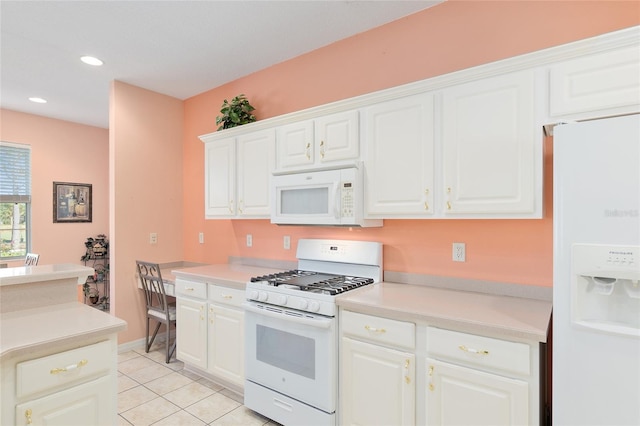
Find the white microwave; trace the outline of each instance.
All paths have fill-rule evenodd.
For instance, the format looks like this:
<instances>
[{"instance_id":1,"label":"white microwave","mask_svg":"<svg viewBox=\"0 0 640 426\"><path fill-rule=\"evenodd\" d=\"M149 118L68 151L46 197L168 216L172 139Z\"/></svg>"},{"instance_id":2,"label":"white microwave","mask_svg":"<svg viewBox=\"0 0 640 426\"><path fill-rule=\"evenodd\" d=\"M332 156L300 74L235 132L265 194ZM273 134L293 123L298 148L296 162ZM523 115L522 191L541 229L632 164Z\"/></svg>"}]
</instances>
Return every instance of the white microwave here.
<instances>
[{"instance_id":1,"label":"white microwave","mask_svg":"<svg viewBox=\"0 0 640 426\"><path fill-rule=\"evenodd\" d=\"M305 225L363 227L382 227L382 219L364 219L364 194L362 165L359 163L353 166L336 169L302 172L290 174L274 175L272 179L271 192L271 223L282 225Z\"/></svg>"}]
</instances>

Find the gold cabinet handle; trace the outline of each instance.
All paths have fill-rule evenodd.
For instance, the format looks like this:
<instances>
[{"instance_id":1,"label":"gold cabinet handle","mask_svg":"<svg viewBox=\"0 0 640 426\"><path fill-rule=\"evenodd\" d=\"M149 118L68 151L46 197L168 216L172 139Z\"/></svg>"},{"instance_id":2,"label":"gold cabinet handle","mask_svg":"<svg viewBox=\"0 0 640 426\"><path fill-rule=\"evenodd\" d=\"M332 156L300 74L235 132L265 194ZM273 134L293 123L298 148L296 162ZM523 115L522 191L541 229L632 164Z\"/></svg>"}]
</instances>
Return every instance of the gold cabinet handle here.
<instances>
[{"instance_id":1,"label":"gold cabinet handle","mask_svg":"<svg viewBox=\"0 0 640 426\"><path fill-rule=\"evenodd\" d=\"M424 208L425 210L429 210L429 207L427 202L424 202Z\"/></svg>"},{"instance_id":2,"label":"gold cabinet handle","mask_svg":"<svg viewBox=\"0 0 640 426\"><path fill-rule=\"evenodd\" d=\"M451 210L452 207L449 201L446 202L447 210Z\"/></svg>"},{"instance_id":3,"label":"gold cabinet handle","mask_svg":"<svg viewBox=\"0 0 640 426\"><path fill-rule=\"evenodd\" d=\"M320 144L320 150L321 158L324 158L325 154L324 147L324 141L321 141Z\"/></svg>"},{"instance_id":4,"label":"gold cabinet handle","mask_svg":"<svg viewBox=\"0 0 640 426\"><path fill-rule=\"evenodd\" d=\"M380 328L370 327L369 325L365 325L364 328L368 331L376 333L386 333L386 329L382 328Z\"/></svg>"},{"instance_id":5,"label":"gold cabinet handle","mask_svg":"<svg viewBox=\"0 0 640 426\"><path fill-rule=\"evenodd\" d=\"M429 367L428 375L430 379L429 378L429 382L428 387L430 391L434 391L435 389L435 387L433 383L431 377L432 379L434 371L434 367L435 366L431 365Z\"/></svg>"},{"instance_id":6,"label":"gold cabinet handle","mask_svg":"<svg viewBox=\"0 0 640 426\"><path fill-rule=\"evenodd\" d=\"M185 287L185 289L183 290L188 291L192 291L196 290L192 287Z\"/></svg>"},{"instance_id":7,"label":"gold cabinet handle","mask_svg":"<svg viewBox=\"0 0 640 426\"><path fill-rule=\"evenodd\" d=\"M88 362L88 360L84 359L77 363L78 364L73 364L66 367L56 368L50 370L50 374L57 374L63 372L74 370L81 367L85 366Z\"/></svg>"},{"instance_id":8,"label":"gold cabinet handle","mask_svg":"<svg viewBox=\"0 0 640 426\"><path fill-rule=\"evenodd\" d=\"M233 298L233 296L231 295L222 295L222 298L225 299L229 300Z\"/></svg>"},{"instance_id":9,"label":"gold cabinet handle","mask_svg":"<svg viewBox=\"0 0 640 426\"><path fill-rule=\"evenodd\" d=\"M243 199L239 200L239 203L238 210L241 215L243 212L243 200L241 200Z\"/></svg>"},{"instance_id":10,"label":"gold cabinet handle","mask_svg":"<svg viewBox=\"0 0 640 426\"><path fill-rule=\"evenodd\" d=\"M27 409L25 412L26 423L28 424L32 424L32 411L31 409Z\"/></svg>"},{"instance_id":11,"label":"gold cabinet handle","mask_svg":"<svg viewBox=\"0 0 640 426\"><path fill-rule=\"evenodd\" d=\"M309 161L310 159L310 145L311 147L310 143L307 143L306 146L306 156Z\"/></svg>"},{"instance_id":12,"label":"gold cabinet handle","mask_svg":"<svg viewBox=\"0 0 640 426\"><path fill-rule=\"evenodd\" d=\"M233 214L234 212L232 207L233 205L233 200L230 200L229 203L228 208L230 213Z\"/></svg>"},{"instance_id":13,"label":"gold cabinet handle","mask_svg":"<svg viewBox=\"0 0 640 426\"><path fill-rule=\"evenodd\" d=\"M480 350L466 347L465 345L461 345L460 344L459 349L465 352L480 355L488 355L489 353L489 351L485 350Z\"/></svg>"},{"instance_id":14,"label":"gold cabinet handle","mask_svg":"<svg viewBox=\"0 0 640 426\"><path fill-rule=\"evenodd\" d=\"M405 375L405 380L406 384L410 384L411 382L411 381L410 377L406 376Z\"/></svg>"}]
</instances>

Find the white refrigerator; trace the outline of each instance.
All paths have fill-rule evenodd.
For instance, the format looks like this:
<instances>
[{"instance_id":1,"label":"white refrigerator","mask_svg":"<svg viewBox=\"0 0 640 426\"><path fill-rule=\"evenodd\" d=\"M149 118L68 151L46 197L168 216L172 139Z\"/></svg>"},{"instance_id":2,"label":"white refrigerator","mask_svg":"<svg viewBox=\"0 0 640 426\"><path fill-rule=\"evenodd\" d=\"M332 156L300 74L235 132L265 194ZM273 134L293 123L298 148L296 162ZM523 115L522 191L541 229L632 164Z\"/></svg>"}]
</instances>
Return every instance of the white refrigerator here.
<instances>
[{"instance_id":1,"label":"white refrigerator","mask_svg":"<svg viewBox=\"0 0 640 426\"><path fill-rule=\"evenodd\" d=\"M640 425L640 115L632 115L557 126L554 130L553 154L554 194L554 265L553 300L552 419L554 426L573 425Z\"/></svg>"}]
</instances>

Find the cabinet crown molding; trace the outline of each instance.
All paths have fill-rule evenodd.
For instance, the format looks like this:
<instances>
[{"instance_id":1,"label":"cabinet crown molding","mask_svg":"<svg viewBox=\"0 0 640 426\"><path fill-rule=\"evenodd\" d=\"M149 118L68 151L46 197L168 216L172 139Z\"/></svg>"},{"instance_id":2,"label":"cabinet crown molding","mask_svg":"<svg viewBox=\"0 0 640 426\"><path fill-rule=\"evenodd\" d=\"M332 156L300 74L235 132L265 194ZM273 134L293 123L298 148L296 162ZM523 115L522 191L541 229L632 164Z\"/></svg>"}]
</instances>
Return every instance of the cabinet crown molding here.
<instances>
[{"instance_id":1,"label":"cabinet crown molding","mask_svg":"<svg viewBox=\"0 0 640 426\"><path fill-rule=\"evenodd\" d=\"M303 120L316 118L329 114L368 106L373 104L424 92L442 89L450 86L488 77L526 69L531 69L577 57L640 44L640 26L633 26L628 28L565 44L457 71L394 87L389 88L334 102L261 120L241 126L199 136L200 140L205 143L238 136L250 132L267 129Z\"/></svg>"}]
</instances>

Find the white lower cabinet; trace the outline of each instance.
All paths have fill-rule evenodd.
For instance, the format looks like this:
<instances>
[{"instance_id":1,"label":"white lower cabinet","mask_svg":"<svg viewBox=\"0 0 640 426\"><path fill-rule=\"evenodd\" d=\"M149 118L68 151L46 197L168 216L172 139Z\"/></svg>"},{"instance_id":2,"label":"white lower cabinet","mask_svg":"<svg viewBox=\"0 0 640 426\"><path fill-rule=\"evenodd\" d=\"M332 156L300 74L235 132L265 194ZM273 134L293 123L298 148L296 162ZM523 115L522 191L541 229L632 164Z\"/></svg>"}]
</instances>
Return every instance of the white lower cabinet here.
<instances>
[{"instance_id":1,"label":"white lower cabinet","mask_svg":"<svg viewBox=\"0 0 640 426\"><path fill-rule=\"evenodd\" d=\"M244 291L209 284L208 333L208 366L207 371L214 375L240 387L244 387L244 314L241 304L244 299Z\"/></svg>"},{"instance_id":2,"label":"white lower cabinet","mask_svg":"<svg viewBox=\"0 0 640 426\"><path fill-rule=\"evenodd\" d=\"M339 425L373 425L496 426L539 425L545 422L541 413L541 383L544 372L540 362L540 348L537 342L519 342L443 329L422 323L417 324L348 311L340 310L340 384Z\"/></svg>"},{"instance_id":3,"label":"white lower cabinet","mask_svg":"<svg viewBox=\"0 0 640 426\"><path fill-rule=\"evenodd\" d=\"M211 283L186 280L179 278L176 280L177 322L177 358L186 364L223 381L225 385L232 384L238 391L244 387L244 312L241 305L244 300L244 290L230 288Z\"/></svg>"},{"instance_id":4,"label":"white lower cabinet","mask_svg":"<svg viewBox=\"0 0 640 426\"><path fill-rule=\"evenodd\" d=\"M90 425L103 426L112 425L117 422L117 350L116 335L114 334L99 342L76 347L62 346L58 349L57 344L48 344L46 348L34 350L15 359L2 360L2 409L0 409L0 424L15 425L52 425L79 426Z\"/></svg>"},{"instance_id":5,"label":"white lower cabinet","mask_svg":"<svg viewBox=\"0 0 640 426\"><path fill-rule=\"evenodd\" d=\"M115 418L115 405L107 402L113 398L112 379L108 377L103 377L41 398L22 403L16 406L16 425L63 425L67 426L104 425L111 425Z\"/></svg>"},{"instance_id":6,"label":"white lower cabinet","mask_svg":"<svg viewBox=\"0 0 640 426\"><path fill-rule=\"evenodd\" d=\"M415 425L415 370L415 324L345 311L341 313L341 324L340 405L340 425Z\"/></svg>"},{"instance_id":7,"label":"white lower cabinet","mask_svg":"<svg viewBox=\"0 0 640 426\"><path fill-rule=\"evenodd\" d=\"M530 425L539 424L540 378L539 362L537 346L519 342L514 342L432 327L426 327L426 355L424 362L425 406L421 408L427 425L476 425L483 426Z\"/></svg>"},{"instance_id":8,"label":"white lower cabinet","mask_svg":"<svg viewBox=\"0 0 640 426\"><path fill-rule=\"evenodd\" d=\"M413 425L415 417L415 354L409 353L358 341L344 337L342 341L342 415L341 425Z\"/></svg>"},{"instance_id":9,"label":"white lower cabinet","mask_svg":"<svg viewBox=\"0 0 640 426\"><path fill-rule=\"evenodd\" d=\"M505 377L427 358L427 378L428 388L426 394L427 425L485 425L489 426L510 425L527 425L529 420L528 409L528 382Z\"/></svg>"},{"instance_id":10,"label":"white lower cabinet","mask_svg":"<svg viewBox=\"0 0 640 426\"><path fill-rule=\"evenodd\" d=\"M207 316L206 283L176 279L176 335L177 341L176 354L176 358L187 364L203 369L207 369Z\"/></svg>"}]
</instances>

